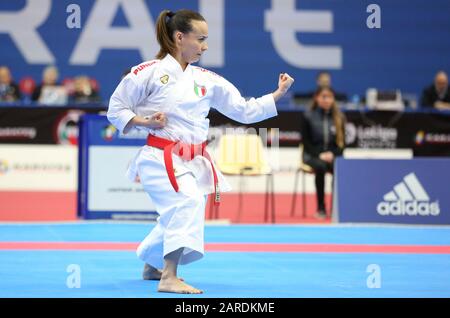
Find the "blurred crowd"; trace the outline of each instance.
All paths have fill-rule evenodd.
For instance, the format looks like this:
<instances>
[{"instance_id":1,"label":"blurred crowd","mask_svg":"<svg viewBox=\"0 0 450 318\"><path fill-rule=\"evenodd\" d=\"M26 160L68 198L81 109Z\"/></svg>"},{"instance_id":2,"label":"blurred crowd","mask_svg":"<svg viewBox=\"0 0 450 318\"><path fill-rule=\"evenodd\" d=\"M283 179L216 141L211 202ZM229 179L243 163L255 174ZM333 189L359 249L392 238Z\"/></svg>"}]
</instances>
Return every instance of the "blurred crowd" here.
<instances>
[{"instance_id":1,"label":"blurred crowd","mask_svg":"<svg viewBox=\"0 0 450 318\"><path fill-rule=\"evenodd\" d=\"M447 74L443 71L438 71L429 86L424 87L417 105L413 107L410 100L402 98L401 102L402 106L410 106L414 108L418 107L423 108L433 108L441 110L450 110L450 88ZM353 95L350 99L346 93L337 91L333 89L331 73L324 71L323 72L319 72L316 78L316 87L313 91L307 92L296 92L294 95L294 99L300 104L310 104L316 91L322 88L330 88L334 91L334 95L337 102L341 104L358 103L366 105L369 104L369 94L370 90L375 90L375 95L376 93L381 101L381 99L390 100L388 99L395 100L396 96L395 92L386 92L378 91L375 89L368 89L368 93L364 96Z\"/></svg>"},{"instance_id":2,"label":"blurred crowd","mask_svg":"<svg viewBox=\"0 0 450 318\"><path fill-rule=\"evenodd\" d=\"M55 66L49 66L44 69L41 81L37 84L34 79L30 77L25 77L21 79L19 83L14 82L10 69L6 66L0 66L0 103L6 103L11 102L28 104L32 103L46 105L59 105L101 102L99 91L99 83L94 79L84 75L77 76L73 78L66 78L60 82L59 71ZM441 110L450 110L450 90L447 72L439 71L429 85L424 88L418 101L418 106L425 108L433 108ZM299 104L306 105L311 104L315 90L326 87L334 90L335 100L341 104L369 104L368 95L361 97L357 95L350 97L344 92L340 92L333 89L331 74L325 71L317 73L316 82L316 87L313 91L307 92L297 92L293 94L293 100ZM408 100L404 99L403 101L406 106L410 106ZM123 74L123 77L131 70L127 69ZM382 92L378 92L378 96L382 96ZM389 96L389 94L384 94L384 96Z\"/></svg>"},{"instance_id":3,"label":"blurred crowd","mask_svg":"<svg viewBox=\"0 0 450 318\"><path fill-rule=\"evenodd\" d=\"M101 102L98 82L94 79L84 75L77 76L73 78L66 78L60 82L59 70L54 66L49 66L44 69L41 80L38 84L32 77L25 77L21 79L19 83L15 82L10 70L7 66L0 66L0 102L5 103L21 103L28 104L33 103L45 105L64 105L69 104L96 103Z\"/></svg>"}]
</instances>

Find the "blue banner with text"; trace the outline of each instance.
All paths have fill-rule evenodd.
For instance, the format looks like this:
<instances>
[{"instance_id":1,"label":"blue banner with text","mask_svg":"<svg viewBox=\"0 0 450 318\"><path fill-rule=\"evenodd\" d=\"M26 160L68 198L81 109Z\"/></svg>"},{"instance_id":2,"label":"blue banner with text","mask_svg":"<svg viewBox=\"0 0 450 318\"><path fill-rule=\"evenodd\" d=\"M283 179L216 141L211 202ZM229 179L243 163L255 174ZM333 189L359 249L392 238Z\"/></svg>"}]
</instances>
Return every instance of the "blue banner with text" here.
<instances>
[{"instance_id":1,"label":"blue banner with text","mask_svg":"<svg viewBox=\"0 0 450 318\"><path fill-rule=\"evenodd\" d=\"M441 69L450 71L450 20L448 16L450 5L449 0L378 0L375 5L371 0L256 0L250 1L226 0L153 0L19 0L15 1L0 1L0 64L10 68L16 82L29 74L39 83L45 65L56 65L60 72L60 80L82 74L96 79L100 85L101 99L107 101L120 80L123 71L127 68L153 58L158 50L154 25L159 12L164 9L177 10L183 8L197 10L204 15L209 24L208 52L201 58L200 65L221 74L235 84L245 96L261 95L276 89L279 72L288 72L297 79L293 87L294 92L309 91L315 88L315 77L320 70L327 70L332 74L335 90L349 94L365 94L366 88L397 89L419 96L424 87L432 83L434 74Z\"/></svg>"},{"instance_id":2,"label":"blue banner with text","mask_svg":"<svg viewBox=\"0 0 450 318\"><path fill-rule=\"evenodd\" d=\"M391 160L349 159L337 158L335 169L335 195L337 199L337 218L339 222L395 223L412 224L450 224L450 192L447 185L450 178L450 159L422 158L407 160Z\"/></svg>"}]
</instances>

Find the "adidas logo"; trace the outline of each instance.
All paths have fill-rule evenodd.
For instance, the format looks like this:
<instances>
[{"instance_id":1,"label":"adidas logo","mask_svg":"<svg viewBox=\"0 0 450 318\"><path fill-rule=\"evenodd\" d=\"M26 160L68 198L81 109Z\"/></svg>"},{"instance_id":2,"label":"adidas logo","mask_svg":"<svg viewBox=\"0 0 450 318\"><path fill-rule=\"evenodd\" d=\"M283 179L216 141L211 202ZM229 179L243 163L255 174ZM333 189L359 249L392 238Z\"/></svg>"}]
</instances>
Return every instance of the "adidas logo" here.
<instances>
[{"instance_id":1,"label":"adidas logo","mask_svg":"<svg viewBox=\"0 0 450 318\"><path fill-rule=\"evenodd\" d=\"M397 184L393 188L393 190L384 195L383 200L384 200L377 205L377 213L384 216L389 215L407 215L414 216L418 215L423 216L436 216L440 214L439 201L431 202L427 193L413 172L403 178L403 181Z\"/></svg>"}]
</instances>

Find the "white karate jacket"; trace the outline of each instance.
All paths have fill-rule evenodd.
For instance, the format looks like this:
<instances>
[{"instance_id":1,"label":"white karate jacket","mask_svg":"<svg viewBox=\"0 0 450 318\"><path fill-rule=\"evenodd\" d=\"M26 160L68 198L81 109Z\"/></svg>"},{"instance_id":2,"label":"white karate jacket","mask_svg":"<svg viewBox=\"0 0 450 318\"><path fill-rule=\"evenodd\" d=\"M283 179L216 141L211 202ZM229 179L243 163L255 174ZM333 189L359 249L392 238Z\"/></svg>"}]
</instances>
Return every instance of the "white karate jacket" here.
<instances>
[{"instance_id":1,"label":"white karate jacket","mask_svg":"<svg viewBox=\"0 0 450 318\"><path fill-rule=\"evenodd\" d=\"M142 63L132 68L130 73L121 81L111 97L107 114L109 121L121 132L132 118L136 115L144 117L149 116L159 111L164 112L167 118L167 125L162 129L136 128L143 129L154 135L171 140L197 144L205 141L208 135L209 121L206 117L211 107L217 110L226 116L236 121L247 124L261 121L278 115L272 93L255 99L245 100L233 84L217 74L200 67L190 65L183 71L180 64L169 53L165 58ZM174 157L174 166L183 166L176 169L180 172L192 171L198 180L205 180L209 185L203 184L208 189L206 193L214 193L214 188L204 174L211 174L209 164L199 162L207 160L200 156L191 161L182 161ZM132 163L128 172L129 179L134 179L138 170ZM158 160L163 162L162 151L157 148L154 152ZM224 178L218 170L219 183L224 183ZM226 187L221 186L221 191L226 191Z\"/></svg>"}]
</instances>

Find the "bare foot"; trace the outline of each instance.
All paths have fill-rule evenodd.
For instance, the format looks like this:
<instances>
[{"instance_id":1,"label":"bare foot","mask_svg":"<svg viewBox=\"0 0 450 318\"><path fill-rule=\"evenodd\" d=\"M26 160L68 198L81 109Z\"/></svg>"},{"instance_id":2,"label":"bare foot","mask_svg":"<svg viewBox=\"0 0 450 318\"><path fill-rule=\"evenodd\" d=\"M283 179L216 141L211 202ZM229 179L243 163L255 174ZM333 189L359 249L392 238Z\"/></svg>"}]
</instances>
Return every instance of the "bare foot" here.
<instances>
[{"instance_id":1,"label":"bare foot","mask_svg":"<svg viewBox=\"0 0 450 318\"><path fill-rule=\"evenodd\" d=\"M162 271L157 269L147 264L144 265L143 275L143 279L146 280L159 280L161 279Z\"/></svg>"},{"instance_id":2,"label":"bare foot","mask_svg":"<svg viewBox=\"0 0 450 318\"><path fill-rule=\"evenodd\" d=\"M204 292L191 286L185 283L176 277L172 277L170 278L165 278L161 279L158 288L158 292L178 293L181 294L201 294Z\"/></svg>"},{"instance_id":3,"label":"bare foot","mask_svg":"<svg viewBox=\"0 0 450 318\"><path fill-rule=\"evenodd\" d=\"M161 279L162 271L158 269L153 267L150 265L146 263L144 266L143 275L143 280L159 280ZM184 281L184 279L182 278L178 278L182 281Z\"/></svg>"}]
</instances>

